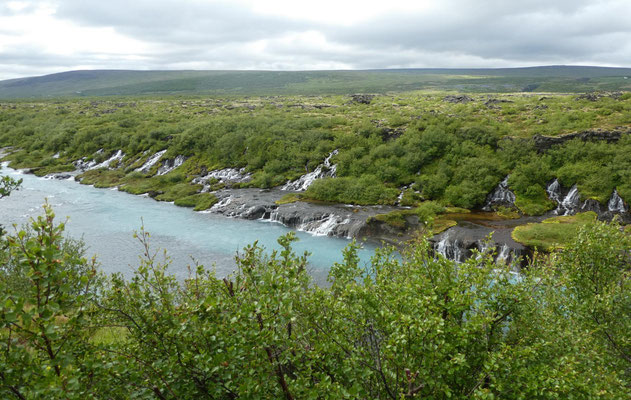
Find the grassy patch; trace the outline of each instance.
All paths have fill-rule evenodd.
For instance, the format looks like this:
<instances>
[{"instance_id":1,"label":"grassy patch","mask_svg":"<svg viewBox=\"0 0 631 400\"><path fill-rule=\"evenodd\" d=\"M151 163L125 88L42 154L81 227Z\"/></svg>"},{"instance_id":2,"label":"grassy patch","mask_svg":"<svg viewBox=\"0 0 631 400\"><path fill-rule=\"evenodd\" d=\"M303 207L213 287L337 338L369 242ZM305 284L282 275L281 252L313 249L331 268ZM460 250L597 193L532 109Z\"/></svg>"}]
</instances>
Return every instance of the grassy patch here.
<instances>
[{"instance_id":1,"label":"grassy patch","mask_svg":"<svg viewBox=\"0 0 631 400\"><path fill-rule=\"evenodd\" d=\"M561 216L549 218L539 223L532 223L516 227L512 232L512 236L514 240L527 246L533 247L545 251L549 251L563 247L574 239L578 232L579 228L596 220L596 215L593 211L569 216Z\"/></svg>"},{"instance_id":2,"label":"grassy patch","mask_svg":"<svg viewBox=\"0 0 631 400\"><path fill-rule=\"evenodd\" d=\"M87 171L80 175L81 183L86 184L93 185L98 188L106 188L116 186L122 183L122 179L123 179L125 175L123 171L119 170L96 169Z\"/></svg>"},{"instance_id":3,"label":"grassy patch","mask_svg":"<svg viewBox=\"0 0 631 400\"><path fill-rule=\"evenodd\" d=\"M440 218L436 218L433 222L431 229L432 234L435 235L440 233L458 224L457 223L457 222L453 220Z\"/></svg>"},{"instance_id":4,"label":"grassy patch","mask_svg":"<svg viewBox=\"0 0 631 400\"><path fill-rule=\"evenodd\" d=\"M396 210L389 213L374 215L373 219L387 224L402 230L407 230L419 224L427 226L431 226L435 223L434 218L437 215L445 212L445 208L437 203L436 202L428 201L415 208L411 209Z\"/></svg>"},{"instance_id":5,"label":"grassy patch","mask_svg":"<svg viewBox=\"0 0 631 400\"><path fill-rule=\"evenodd\" d=\"M278 205L293 203L301 200L301 195L297 193L288 193L290 194L286 194L280 199L275 202Z\"/></svg>"},{"instance_id":6,"label":"grassy patch","mask_svg":"<svg viewBox=\"0 0 631 400\"><path fill-rule=\"evenodd\" d=\"M177 199L174 202L175 205L185 207L193 207L195 211L203 211L208 209L212 207L218 200L214 194L208 193L199 193L196 194Z\"/></svg>"}]
</instances>

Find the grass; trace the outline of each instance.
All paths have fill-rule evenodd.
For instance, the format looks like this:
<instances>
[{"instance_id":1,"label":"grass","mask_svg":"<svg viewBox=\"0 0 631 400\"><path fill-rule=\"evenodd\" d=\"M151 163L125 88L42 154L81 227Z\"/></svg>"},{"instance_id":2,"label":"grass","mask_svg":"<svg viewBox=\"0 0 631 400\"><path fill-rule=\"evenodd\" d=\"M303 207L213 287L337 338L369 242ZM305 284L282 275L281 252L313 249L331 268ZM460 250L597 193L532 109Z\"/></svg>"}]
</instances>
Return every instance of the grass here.
<instances>
[{"instance_id":1,"label":"grass","mask_svg":"<svg viewBox=\"0 0 631 400\"><path fill-rule=\"evenodd\" d=\"M301 195L297 193L290 193L285 195L275 202L277 205L288 204L296 202L301 200Z\"/></svg>"},{"instance_id":2,"label":"grass","mask_svg":"<svg viewBox=\"0 0 631 400\"><path fill-rule=\"evenodd\" d=\"M188 196L176 199L174 202L175 205L185 207L193 207L195 211L203 211L209 209L219 201L214 194L210 193L199 193Z\"/></svg>"},{"instance_id":3,"label":"grass","mask_svg":"<svg viewBox=\"0 0 631 400\"><path fill-rule=\"evenodd\" d=\"M574 239L582 226L592 223L596 220L596 214L593 212L587 212L569 216L559 216L546 219L540 223L531 223L516 227L511 234L514 240L527 246L536 248L543 251L551 251L557 249L562 248Z\"/></svg>"}]
</instances>

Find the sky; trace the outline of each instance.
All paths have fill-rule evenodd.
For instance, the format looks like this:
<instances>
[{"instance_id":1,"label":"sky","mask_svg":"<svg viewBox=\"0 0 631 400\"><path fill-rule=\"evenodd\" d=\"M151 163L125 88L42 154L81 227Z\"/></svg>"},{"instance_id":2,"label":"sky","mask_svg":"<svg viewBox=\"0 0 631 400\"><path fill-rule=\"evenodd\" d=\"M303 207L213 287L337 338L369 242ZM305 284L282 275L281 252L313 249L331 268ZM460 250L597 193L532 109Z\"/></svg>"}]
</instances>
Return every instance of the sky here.
<instances>
[{"instance_id":1,"label":"sky","mask_svg":"<svg viewBox=\"0 0 631 400\"><path fill-rule=\"evenodd\" d=\"M631 0L359 0L0 0L0 80L82 69L176 70L180 69L299 70L400 68L445 68L510 67L544 65L591 65L631 67Z\"/></svg>"}]
</instances>

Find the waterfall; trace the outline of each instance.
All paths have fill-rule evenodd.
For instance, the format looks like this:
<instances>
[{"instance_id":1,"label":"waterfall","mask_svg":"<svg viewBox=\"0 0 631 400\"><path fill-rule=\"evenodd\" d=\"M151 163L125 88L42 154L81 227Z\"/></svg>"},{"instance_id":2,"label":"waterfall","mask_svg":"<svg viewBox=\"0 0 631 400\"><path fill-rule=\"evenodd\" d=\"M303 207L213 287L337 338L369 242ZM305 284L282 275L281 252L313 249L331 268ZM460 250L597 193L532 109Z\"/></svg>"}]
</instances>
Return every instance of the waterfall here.
<instances>
[{"instance_id":1,"label":"waterfall","mask_svg":"<svg viewBox=\"0 0 631 400\"><path fill-rule=\"evenodd\" d=\"M560 183L559 185L558 179L555 178L554 181L547 186L546 191L548 195L549 198L559 204L561 203Z\"/></svg>"},{"instance_id":2,"label":"waterfall","mask_svg":"<svg viewBox=\"0 0 631 400\"><path fill-rule=\"evenodd\" d=\"M87 168L87 170L90 170L102 168L109 168L110 164L114 162L117 164L123 159L125 155L122 151L123 150L118 150L115 154L108 159L99 164L93 165L92 166Z\"/></svg>"},{"instance_id":3,"label":"waterfall","mask_svg":"<svg viewBox=\"0 0 631 400\"><path fill-rule=\"evenodd\" d=\"M285 185L281 187L281 190L302 191L306 190L315 180L327 177L335 177L337 165L331 165L331 158L338 154L338 150L333 150L325 159L323 163L318 166L315 170L302 176L294 181L288 181ZM323 171L324 167L327 169Z\"/></svg>"},{"instance_id":4,"label":"waterfall","mask_svg":"<svg viewBox=\"0 0 631 400\"><path fill-rule=\"evenodd\" d=\"M509 246L507 244L503 244L500 248L497 255L496 259L496 263L501 263L499 262L506 264L509 262L509 258L511 254L511 250Z\"/></svg>"},{"instance_id":5,"label":"waterfall","mask_svg":"<svg viewBox=\"0 0 631 400\"><path fill-rule=\"evenodd\" d=\"M616 189L614 191L608 203L608 209L610 212L621 213L626 213L627 211L624 201L619 195Z\"/></svg>"},{"instance_id":6,"label":"waterfall","mask_svg":"<svg viewBox=\"0 0 631 400\"><path fill-rule=\"evenodd\" d=\"M180 166L181 166L186 159L185 157L180 155L181 156L177 156L174 160L165 160L161 167L158 170L157 174L158 176L167 174Z\"/></svg>"},{"instance_id":7,"label":"waterfall","mask_svg":"<svg viewBox=\"0 0 631 400\"><path fill-rule=\"evenodd\" d=\"M508 186L508 182L509 176L506 176L491 193L487 196L487 200L482 210L490 211L492 206L496 204L503 204L514 205L516 198L514 193L510 190Z\"/></svg>"},{"instance_id":8,"label":"waterfall","mask_svg":"<svg viewBox=\"0 0 631 400\"><path fill-rule=\"evenodd\" d=\"M435 253L441 255L447 259L452 260L457 262L461 262L465 259L462 246L459 240L452 240L448 231L441 239L438 243L435 244L434 249Z\"/></svg>"},{"instance_id":9,"label":"waterfall","mask_svg":"<svg viewBox=\"0 0 631 400\"><path fill-rule=\"evenodd\" d=\"M147 173L160 159L166 152L167 151L166 149L157 153L152 156L140 167L135 169L136 172L140 172Z\"/></svg>"},{"instance_id":10,"label":"waterfall","mask_svg":"<svg viewBox=\"0 0 631 400\"><path fill-rule=\"evenodd\" d=\"M303 222L295 228L300 231L304 231L310 233L315 236L328 236L332 235L339 226L349 224L351 219L347 218L343 220L339 217L334 214L331 214L319 220L307 221Z\"/></svg>"},{"instance_id":11,"label":"waterfall","mask_svg":"<svg viewBox=\"0 0 631 400\"><path fill-rule=\"evenodd\" d=\"M580 203L580 194L576 185L574 185L570 191L561 202L558 207L556 211L557 214L561 214L562 211L564 215L570 215L574 213L579 207Z\"/></svg>"}]
</instances>

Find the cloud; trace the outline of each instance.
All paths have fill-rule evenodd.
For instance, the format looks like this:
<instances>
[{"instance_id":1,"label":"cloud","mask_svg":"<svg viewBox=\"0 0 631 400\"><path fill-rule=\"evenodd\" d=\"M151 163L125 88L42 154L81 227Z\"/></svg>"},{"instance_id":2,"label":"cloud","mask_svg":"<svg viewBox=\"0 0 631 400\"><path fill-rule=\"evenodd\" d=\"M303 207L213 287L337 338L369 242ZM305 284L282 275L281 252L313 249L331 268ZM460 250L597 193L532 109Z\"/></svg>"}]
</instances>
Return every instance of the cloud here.
<instances>
[{"instance_id":1,"label":"cloud","mask_svg":"<svg viewBox=\"0 0 631 400\"><path fill-rule=\"evenodd\" d=\"M524 0L517 2L501 0L418 0L414 1L324 0L309 3L284 0L257 1L253 0L120 0L98 1L74 0L16 0L0 3L0 79L84 68L177 69L358 69L412 67L499 67L550 64L592 64L616 66L631 66L631 25L627 21L631 11L631 2L624 0Z\"/></svg>"}]
</instances>

